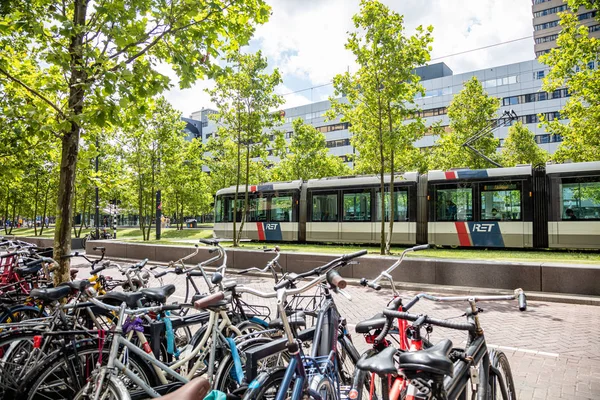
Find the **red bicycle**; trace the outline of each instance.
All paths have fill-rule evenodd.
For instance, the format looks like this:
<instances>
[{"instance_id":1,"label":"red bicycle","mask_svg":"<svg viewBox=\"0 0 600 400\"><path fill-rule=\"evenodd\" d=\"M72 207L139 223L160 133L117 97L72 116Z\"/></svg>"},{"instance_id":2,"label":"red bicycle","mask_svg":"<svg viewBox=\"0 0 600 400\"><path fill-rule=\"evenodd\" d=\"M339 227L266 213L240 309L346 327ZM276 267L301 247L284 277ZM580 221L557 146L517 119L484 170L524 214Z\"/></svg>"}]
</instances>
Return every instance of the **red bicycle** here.
<instances>
[{"instance_id":1,"label":"red bicycle","mask_svg":"<svg viewBox=\"0 0 600 400\"><path fill-rule=\"evenodd\" d=\"M373 346L360 357L366 359L375 354L383 352L396 352L398 348L402 351L416 351L431 347L429 341L421 337L420 331L403 319L398 319L397 328L385 329L386 317L381 312L373 317L357 324L355 329L356 333L363 334L367 343ZM390 374L381 379L379 385L375 385L377 374L371 372L371 379L365 380L365 371L357 370L354 379L353 388L349 394L350 399L360 399L362 390L358 390L365 381L370 382L369 393L369 400L373 400L381 398L382 393L389 393L390 398L399 398L401 391L406 389L406 384ZM370 281L364 278L359 282L363 286L369 287L377 291L381 290L381 286L378 282L385 279L389 281L393 294L393 299L388 303L388 307L403 312L408 311L419 299L415 298L405 305L402 304L402 299L396 288L391 273L403 262L406 253L427 249L430 245L421 245L405 249L398 260L385 271L381 272L376 278ZM382 331L389 331L389 335L381 335ZM390 341L396 341L396 346Z\"/></svg>"}]
</instances>

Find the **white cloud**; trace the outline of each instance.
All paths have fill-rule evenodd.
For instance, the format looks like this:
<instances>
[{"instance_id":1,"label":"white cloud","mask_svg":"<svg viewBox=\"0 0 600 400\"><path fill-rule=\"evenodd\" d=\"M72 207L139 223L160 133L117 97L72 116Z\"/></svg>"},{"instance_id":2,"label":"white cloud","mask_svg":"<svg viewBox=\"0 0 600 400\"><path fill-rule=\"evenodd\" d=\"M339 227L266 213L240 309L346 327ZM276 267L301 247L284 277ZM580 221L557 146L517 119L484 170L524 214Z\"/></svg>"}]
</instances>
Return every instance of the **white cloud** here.
<instances>
[{"instance_id":1,"label":"white cloud","mask_svg":"<svg viewBox=\"0 0 600 400\"><path fill-rule=\"evenodd\" d=\"M351 19L359 10L359 0L271 0L272 14L270 21L256 30L255 41L258 46L269 59L272 67L278 67L283 74L283 83L277 93L287 93L330 82L333 76L355 66L353 55L343 47L347 39L347 32L355 29ZM412 34L418 25L434 25L433 59L518 38L532 35L532 25L531 2L522 0L383 0L389 7L403 15L407 34ZM455 73L460 73L533 59L533 38L432 61L432 63L444 61ZM167 95L174 105L188 115L199 108L211 106L208 96L203 89L213 84L209 82L199 82L194 88L183 91L174 88ZM284 96L287 107L309 103L312 99L310 90ZM312 101L317 101L327 96L314 91Z\"/></svg>"}]
</instances>

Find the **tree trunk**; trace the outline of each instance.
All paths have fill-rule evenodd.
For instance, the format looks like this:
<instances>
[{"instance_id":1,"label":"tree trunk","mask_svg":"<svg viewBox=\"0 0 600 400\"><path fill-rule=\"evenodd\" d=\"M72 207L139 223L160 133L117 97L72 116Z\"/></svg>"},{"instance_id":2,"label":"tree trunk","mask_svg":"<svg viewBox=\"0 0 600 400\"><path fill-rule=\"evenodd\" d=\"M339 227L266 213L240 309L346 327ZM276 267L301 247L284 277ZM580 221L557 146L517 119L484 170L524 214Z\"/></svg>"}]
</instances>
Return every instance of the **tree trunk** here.
<instances>
[{"instance_id":1,"label":"tree trunk","mask_svg":"<svg viewBox=\"0 0 600 400\"><path fill-rule=\"evenodd\" d=\"M390 183L390 216L388 237L386 245L386 254L390 254L393 233L394 219L395 215L394 214L394 201L395 197L394 184L394 150L391 150L390 159L391 170Z\"/></svg>"},{"instance_id":2,"label":"tree trunk","mask_svg":"<svg viewBox=\"0 0 600 400\"><path fill-rule=\"evenodd\" d=\"M238 248L239 242L239 238L237 234L236 226L237 216L237 208L239 188L240 181L241 165L241 134L238 130L237 153L236 178L236 188L234 197L233 214L233 246Z\"/></svg>"},{"instance_id":3,"label":"tree trunk","mask_svg":"<svg viewBox=\"0 0 600 400\"><path fill-rule=\"evenodd\" d=\"M45 227L45 221L47 212L47 208L49 193L51 185L50 181L49 180L46 190L44 198L43 214L42 216L41 223L40 236L44 235L43 234L43 231Z\"/></svg>"},{"instance_id":4,"label":"tree trunk","mask_svg":"<svg viewBox=\"0 0 600 400\"><path fill-rule=\"evenodd\" d=\"M39 200L38 202L39 190L39 173L36 173L35 191L34 196L34 215L32 221L33 219L34 225L34 236L37 236L37 220L38 206Z\"/></svg>"},{"instance_id":5,"label":"tree trunk","mask_svg":"<svg viewBox=\"0 0 600 400\"><path fill-rule=\"evenodd\" d=\"M8 213L9 199L10 195L10 191L7 187L6 194L6 198L5 205L3 211L3 227L6 235L8 230L7 225Z\"/></svg>"},{"instance_id":6,"label":"tree trunk","mask_svg":"<svg viewBox=\"0 0 600 400\"><path fill-rule=\"evenodd\" d=\"M390 152L390 171L391 175L390 178L390 216L388 237L386 245L386 254L390 254L390 252L393 234L394 218L394 198L395 200L394 181L395 167L394 163L395 147L395 143L393 130L393 126L391 105L388 102L388 114L389 132L391 141Z\"/></svg>"},{"instance_id":7,"label":"tree trunk","mask_svg":"<svg viewBox=\"0 0 600 400\"><path fill-rule=\"evenodd\" d=\"M238 241L241 236L243 228L249 212L249 175L250 153L250 144L247 148L246 161L245 186L245 199L244 212L242 216L241 222L238 234Z\"/></svg>"},{"instance_id":8,"label":"tree trunk","mask_svg":"<svg viewBox=\"0 0 600 400\"><path fill-rule=\"evenodd\" d=\"M9 231L6 233L10 235L12 232L14 228L16 215L16 201L14 193L13 192L12 206L12 210L11 225Z\"/></svg>"},{"instance_id":9,"label":"tree trunk","mask_svg":"<svg viewBox=\"0 0 600 400\"><path fill-rule=\"evenodd\" d=\"M381 95L378 98L379 132L379 140L380 162L380 176L381 220L380 243L380 254L383 255L385 254L386 241L385 238L385 183L384 179L385 167L385 162L384 147L383 134L381 100Z\"/></svg>"},{"instance_id":10,"label":"tree trunk","mask_svg":"<svg viewBox=\"0 0 600 400\"><path fill-rule=\"evenodd\" d=\"M76 120L82 113L85 93L83 83L86 78L82 53L83 38L85 34L85 22L88 0L74 0L74 6L72 35L69 47L70 61L70 74L68 106L69 113L71 117L70 128L62 134L62 152L60 168L60 176L58 192L56 225L54 239L54 258L59 263L59 267L54 274L55 287L59 284L70 280L70 258L61 257L71 253L72 202L74 193L77 157L79 148L80 127Z\"/></svg>"}]
</instances>

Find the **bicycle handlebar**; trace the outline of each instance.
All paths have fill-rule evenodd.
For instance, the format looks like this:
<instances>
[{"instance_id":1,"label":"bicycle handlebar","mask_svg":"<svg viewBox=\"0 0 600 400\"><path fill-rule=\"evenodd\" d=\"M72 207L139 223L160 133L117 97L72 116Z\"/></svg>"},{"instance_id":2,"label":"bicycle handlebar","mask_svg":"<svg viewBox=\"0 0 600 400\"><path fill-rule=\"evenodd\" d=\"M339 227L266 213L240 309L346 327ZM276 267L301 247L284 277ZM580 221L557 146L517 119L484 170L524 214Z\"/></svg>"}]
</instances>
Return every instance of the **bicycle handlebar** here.
<instances>
[{"instance_id":1,"label":"bicycle handlebar","mask_svg":"<svg viewBox=\"0 0 600 400\"><path fill-rule=\"evenodd\" d=\"M377 283L383 278L387 278L391 281L392 279L391 274L402 262L405 256L409 252L413 251L418 251L427 249L431 246L428 244L424 244L405 249L401 254L398 260L393 264L386 270L380 273L376 278L369 282L366 278L362 278L360 282L361 285L370 287L375 290L380 290L382 286Z\"/></svg>"},{"instance_id":2,"label":"bicycle handlebar","mask_svg":"<svg viewBox=\"0 0 600 400\"><path fill-rule=\"evenodd\" d=\"M407 320L411 321L415 321L421 318L424 320L424 323L452 329L470 331L476 331L476 325L471 323L465 323L450 321L449 320L432 318L426 315L420 314L411 314L407 312L400 312L395 310L391 310L385 309L383 312L384 315L389 318L395 318Z\"/></svg>"}]
</instances>

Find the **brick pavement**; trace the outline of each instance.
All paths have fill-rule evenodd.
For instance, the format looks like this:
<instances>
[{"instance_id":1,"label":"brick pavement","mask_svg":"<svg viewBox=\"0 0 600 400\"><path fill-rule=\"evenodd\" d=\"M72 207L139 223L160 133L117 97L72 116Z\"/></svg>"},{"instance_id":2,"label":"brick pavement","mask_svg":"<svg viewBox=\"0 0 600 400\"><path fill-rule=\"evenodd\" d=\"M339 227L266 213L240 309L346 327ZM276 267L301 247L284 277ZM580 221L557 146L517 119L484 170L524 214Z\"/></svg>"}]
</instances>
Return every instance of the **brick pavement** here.
<instances>
[{"instance_id":1,"label":"brick pavement","mask_svg":"<svg viewBox=\"0 0 600 400\"><path fill-rule=\"evenodd\" d=\"M489 345L498 347L508 355L520 399L600 399L600 308L593 306L533 301L529 301L527 312L518 312L516 302L501 302L479 303L484 310L480 318ZM351 302L342 296L336 296L336 304L351 325L373 316L383 308L392 297L390 290L383 289L378 292L360 287L348 286L347 291L352 297ZM413 308L414 312L423 313L440 318L456 317L462 315L468 303L435 303L422 300ZM465 333L435 327L431 339L434 343L442 338L450 338L455 345L464 344ZM264 291L272 290L272 279L252 276L235 277L239 282ZM176 301L182 301L185 294L185 282L183 277L170 274L163 279L164 284L175 283L178 291L171 298ZM249 303L273 306L275 302L247 295L245 299ZM367 346L359 336L354 338L361 352ZM413 296L416 292L405 292L405 297ZM205 289L199 279L197 283Z\"/></svg>"}]
</instances>

